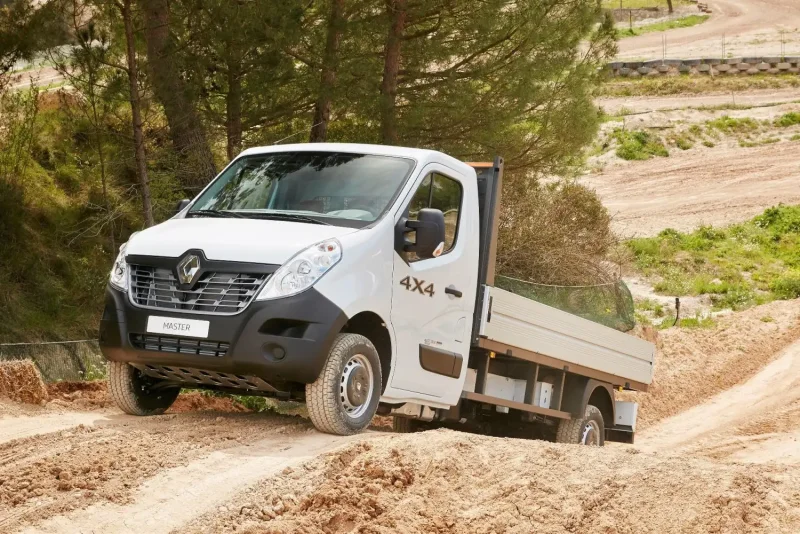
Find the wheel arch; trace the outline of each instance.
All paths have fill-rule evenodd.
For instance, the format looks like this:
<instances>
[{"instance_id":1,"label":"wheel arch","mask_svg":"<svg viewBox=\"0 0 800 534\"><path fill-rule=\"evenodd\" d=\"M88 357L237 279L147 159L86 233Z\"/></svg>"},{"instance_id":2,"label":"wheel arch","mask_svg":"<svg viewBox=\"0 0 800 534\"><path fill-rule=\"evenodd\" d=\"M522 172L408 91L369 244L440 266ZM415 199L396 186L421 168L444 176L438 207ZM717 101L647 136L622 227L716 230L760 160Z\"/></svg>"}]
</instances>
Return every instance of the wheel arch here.
<instances>
[{"instance_id":1,"label":"wheel arch","mask_svg":"<svg viewBox=\"0 0 800 534\"><path fill-rule=\"evenodd\" d=\"M386 322L376 313L369 311L362 311L347 320L341 331L343 333L350 333L362 335L371 341L378 353L381 365L381 371L382 383L381 392L385 391L387 386L393 360L393 349L391 336Z\"/></svg>"},{"instance_id":2,"label":"wheel arch","mask_svg":"<svg viewBox=\"0 0 800 534\"><path fill-rule=\"evenodd\" d=\"M598 408L603 416L603 420L606 428L612 428L615 423L615 412L614 391L612 385L604 382L576 375L569 375L565 382L562 409L569 412L575 416L583 416L587 405L591 404Z\"/></svg>"}]
</instances>

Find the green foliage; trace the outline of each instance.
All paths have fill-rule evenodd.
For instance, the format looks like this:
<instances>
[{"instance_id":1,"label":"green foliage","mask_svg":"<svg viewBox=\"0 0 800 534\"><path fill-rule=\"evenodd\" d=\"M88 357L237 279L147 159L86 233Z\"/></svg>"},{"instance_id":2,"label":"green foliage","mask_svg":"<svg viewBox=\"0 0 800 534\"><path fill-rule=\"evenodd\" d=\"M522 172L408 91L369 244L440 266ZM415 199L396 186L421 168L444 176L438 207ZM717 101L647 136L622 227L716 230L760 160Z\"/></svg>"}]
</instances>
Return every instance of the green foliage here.
<instances>
[{"instance_id":1,"label":"green foliage","mask_svg":"<svg viewBox=\"0 0 800 534\"><path fill-rule=\"evenodd\" d=\"M697 315L693 317L681 318L677 325L683 328L695 328L704 329L713 328L716 324L714 320L711 316L703 316ZM667 327L672 325L667 321Z\"/></svg>"},{"instance_id":2,"label":"green foliage","mask_svg":"<svg viewBox=\"0 0 800 534\"><path fill-rule=\"evenodd\" d=\"M790 206L780 205L778 206L769 208L762 214L753 219L753 224L758 227L770 231L774 239L779 239L782 234L800 234L800 206Z\"/></svg>"},{"instance_id":3,"label":"green foliage","mask_svg":"<svg viewBox=\"0 0 800 534\"><path fill-rule=\"evenodd\" d=\"M37 52L48 47L67 42L66 33L59 15L59 6L57 2L36 2L32 0L7 0L0 3L0 76L6 74L18 60L32 60Z\"/></svg>"},{"instance_id":4,"label":"green foliage","mask_svg":"<svg viewBox=\"0 0 800 534\"><path fill-rule=\"evenodd\" d=\"M709 295L716 309L742 309L776 299L800 298L800 256L796 253L800 248L800 207L780 205L769 209L748 222L723 228L704 226L686 234L672 229L666 229L653 238L638 238L626 242L626 246L633 256L638 271L657 280L653 287L659 293L674 296L697 295Z\"/></svg>"},{"instance_id":5,"label":"green foliage","mask_svg":"<svg viewBox=\"0 0 800 534\"><path fill-rule=\"evenodd\" d=\"M620 28L616 31L619 38L631 37L654 32L658 32L681 28L691 27L705 22L711 17L708 15L690 15L685 17L631 28L630 27Z\"/></svg>"},{"instance_id":6,"label":"green foliage","mask_svg":"<svg viewBox=\"0 0 800 534\"><path fill-rule=\"evenodd\" d=\"M176 130L186 127L185 138L208 140L221 162L241 145L270 144L293 134L292 141L303 141L312 122L315 104L322 96L330 99L328 141L380 142L384 116L387 38L395 13L390 3L373 0L345 2L344 20L332 25L341 32L329 47L331 1L246 3L176 0L156 14L134 1L132 40L126 41L119 3L98 0L46 2L47 9L32 10L32 0L11 0L21 11L2 11L0 18L0 71L6 58L27 57L49 44L28 31L56 36L55 29L38 16L46 14L61 27L68 25L72 46L49 50L56 68L68 79L69 91L47 93L48 111L20 123L34 130L0 129L10 133L0 144L0 169L13 168L0 183L0 232L4 232L4 258L0 258L0 313L9 319L0 324L0 338L57 337L94 334L108 266L117 246L142 225L139 172L146 166L156 219L168 216L175 201L186 195L187 182L179 182L184 154L175 148ZM537 176L572 173L580 162L580 151L594 139L601 119L593 99L603 76L601 67L616 54L613 21L601 12L599 2L560 0L490 0L483 2L435 0L408 4L406 24L402 29L393 108L398 144L442 150L465 160L488 160L500 153L506 159L508 200L503 213L506 235L528 238L528 246L501 245L501 259L516 273L541 281L593 282L605 275L602 265L614 241L607 213L594 193L570 182L540 187ZM146 163L135 166L131 102L140 92ZM203 116L208 128L171 121L170 105L181 107L179 116ZM7 32L10 12L25 32ZM165 82L175 82L169 106L164 95ZM154 15L169 23L155 27L144 22ZM128 79L129 61L140 71L139 79ZM658 155L667 150L646 142L644 149ZM34 108L41 99L27 100ZM32 36L22 44L18 36ZM554 271L553 261L564 262Z\"/></svg>"},{"instance_id":7,"label":"green foliage","mask_svg":"<svg viewBox=\"0 0 800 534\"><path fill-rule=\"evenodd\" d=\"M785 277L779 278L771 282L769 287L778 299L787 299L785 300L800 298L800 272L794 272Z\"/></svg>"},{"instance_id":8,"label":"green foliage","mask_svg":"<svg viewBox=\"0 0 800 534\"><path fill-rule=\"evenodd\" d=\"M614 131L612 135L618 144L616 152L617 156L626 160L647 160L654 156L663 157L668 157L669 153L661 140L649 132L642 130L630 130L619 128Z\"/></svg>"},{"instance_id":9,"label":"green foliage","mask_svg":"<svg viewBox=\"0 0 800 534\"><path fill-rule=\"evenodd\" d=\"M800 124L800 113L796 112L791 112L783 115L775 120L775 125L779 127L788 127Z\"/></svg>"},{"instance_id":10,"label":"green foliage","mask_svg":"<svg viewBox=\"0 0 800 534\"><path fill-rule=\"evenodd\" d=\"M741 118L735 118L725 115L725 116L706 122L709 128L717 130L726 134L739 133L746 133L755 131L759 129L759 123L755 120L749 117Z\"/></svg>"}]
</instances>

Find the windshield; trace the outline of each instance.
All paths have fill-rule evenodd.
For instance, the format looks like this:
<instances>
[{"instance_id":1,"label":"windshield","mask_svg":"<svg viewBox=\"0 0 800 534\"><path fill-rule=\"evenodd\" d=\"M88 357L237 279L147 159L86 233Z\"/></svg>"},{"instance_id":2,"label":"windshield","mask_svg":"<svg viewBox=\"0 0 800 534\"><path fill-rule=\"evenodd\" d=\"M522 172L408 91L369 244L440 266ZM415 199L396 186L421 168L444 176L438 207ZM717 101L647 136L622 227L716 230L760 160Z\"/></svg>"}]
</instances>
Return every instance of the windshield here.
<instances>
[{"instance_id":1,"label":"windshield","mask_svg":"<svg viewBox=\"0 0 800 534\"><path fill-rule=\"evenodd\" d=\"M280 219L358 227L365 226L380 217L392 202L413 168L415 162L404 158L358 154L323 152L283 152L242 157L233 163L218 178L195 202L187 216L224 216Z\"/></svg>"}]
</instances>

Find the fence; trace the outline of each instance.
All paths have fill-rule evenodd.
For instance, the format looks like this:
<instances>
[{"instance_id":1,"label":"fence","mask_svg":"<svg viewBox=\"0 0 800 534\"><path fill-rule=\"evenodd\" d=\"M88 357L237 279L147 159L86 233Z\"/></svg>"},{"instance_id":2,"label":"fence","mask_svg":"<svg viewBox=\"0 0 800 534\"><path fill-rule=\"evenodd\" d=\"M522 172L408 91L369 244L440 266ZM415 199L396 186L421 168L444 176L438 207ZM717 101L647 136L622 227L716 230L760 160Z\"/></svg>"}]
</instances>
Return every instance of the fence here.
<instances>
[{"instance_id":1,"label":"fence","mask_svg":"<svg viewBox=\"0 0 800 534\"><path fill-rule=\"evenodd\" d=\"M31 343L12 343L0 344L0 362L27 359L33 361L39 370L45 382L93 380L106 377L106 365L96 340L78 340L74 341Z\"/></svg>"},{"instance_id":2,"label":"fence","mask_svg":"<svg viewBox=\"0 0 800 534\"><path fill-rule=\"evenodd\" d=\"M606 284L586 286L562 286L538 284L505 276L497 275L495 282L496 286L524 297L624 332L633 329L636 323L633 298L625 283L621 280Z\"/></svg>"},{"instance_id":3,"label":"fence","mask_svg":"<svg viewBox=\"0 0 800 534\"><path fill-rule=\"evenodd\" d=\"M684 74L689 75L726 75L724 76L763 74L800 74L800 56L784 56L782 57L744 57L721 59L667 59L643 61L622 61L610 63L608 67L612 76L622 77L663 76Z\"/></svg>"}]
</instances>

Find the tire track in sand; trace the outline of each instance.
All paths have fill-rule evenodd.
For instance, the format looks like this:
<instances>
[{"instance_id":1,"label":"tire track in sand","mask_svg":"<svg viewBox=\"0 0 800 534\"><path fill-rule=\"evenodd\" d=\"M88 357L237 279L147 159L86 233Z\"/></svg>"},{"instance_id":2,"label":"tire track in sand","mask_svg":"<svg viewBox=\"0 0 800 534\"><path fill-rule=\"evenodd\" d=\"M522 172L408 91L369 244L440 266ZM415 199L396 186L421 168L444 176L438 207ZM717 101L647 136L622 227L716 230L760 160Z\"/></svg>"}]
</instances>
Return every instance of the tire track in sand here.
<instances>
[{"instance_id":1,"label":"tire track in sand","mask_svg":"<svg viewBox=\"0 0 800 534\"><path fill-rule=\"evenodd\" d=\"M123 505L101 503L61 516L52 517L38 525L21 530L24 534L45 533L49 534L86 533L122 534L144 532L151 534L167 533L179 527L205 512L212 510L249 486L288 467L304 462L351 441L369 439L370 434L342 437L323 434L310 430L304 434L269 438L245 446L214 452L185 466L164 470L143 484L134 494L132 503Z\"/></svg>"}]
</instances>

